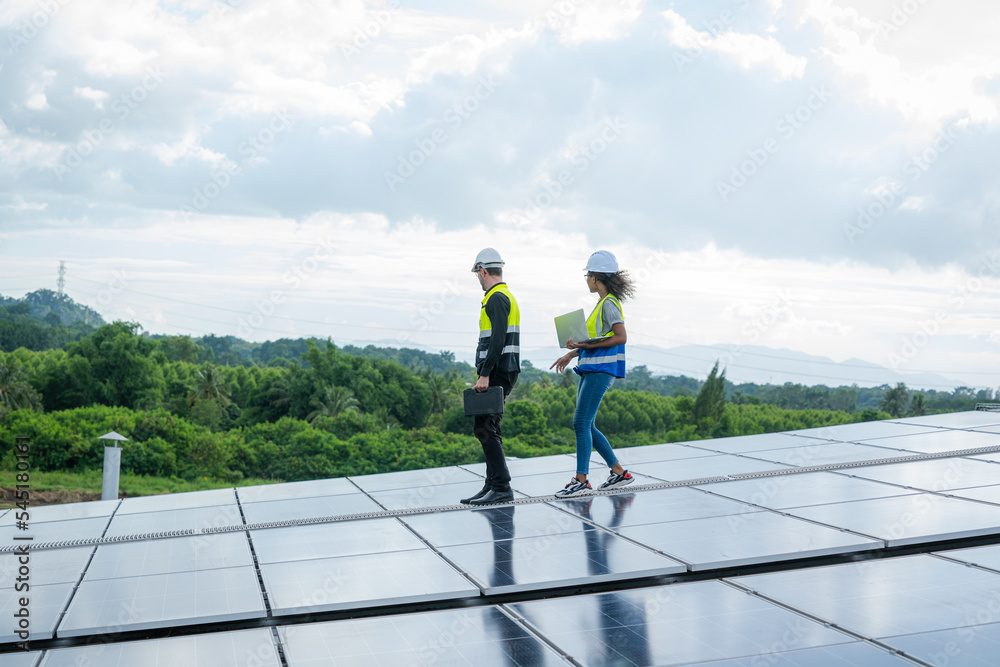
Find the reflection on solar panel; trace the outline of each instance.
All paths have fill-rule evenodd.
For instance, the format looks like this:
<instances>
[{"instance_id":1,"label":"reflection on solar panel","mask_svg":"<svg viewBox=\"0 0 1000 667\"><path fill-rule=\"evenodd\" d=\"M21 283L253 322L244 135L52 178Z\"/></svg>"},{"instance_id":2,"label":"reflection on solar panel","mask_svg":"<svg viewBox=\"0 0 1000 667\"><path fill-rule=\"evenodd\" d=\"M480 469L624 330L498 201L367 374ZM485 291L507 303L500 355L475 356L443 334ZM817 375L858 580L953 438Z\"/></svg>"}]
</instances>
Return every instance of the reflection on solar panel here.
<instances>
[{"instance_id":1,"label":"reflection on solar panel","mask_svg":"<svg viewBox=\"0 0 1000 667\"><path fill-rule=\"evenodd\" d=\"M572 455L511 461L515 502L480 509L455 504L483 486L483 464L51 507L34 509L29 534L17 527L12 514L0 511L0 616L10 619L24 605L17 578L30 574L31 654L18 649L14 624L0 625L0 664L20 667L167 665L302 667L336 665L610 665L994 665L1000 650L1000 414L971 412L801 431L622 449L621 458L637 479L629 488L564 501L551 496L574 471ZM33 537L25 563L12 538Z\"/></svg>"}]
</instances>

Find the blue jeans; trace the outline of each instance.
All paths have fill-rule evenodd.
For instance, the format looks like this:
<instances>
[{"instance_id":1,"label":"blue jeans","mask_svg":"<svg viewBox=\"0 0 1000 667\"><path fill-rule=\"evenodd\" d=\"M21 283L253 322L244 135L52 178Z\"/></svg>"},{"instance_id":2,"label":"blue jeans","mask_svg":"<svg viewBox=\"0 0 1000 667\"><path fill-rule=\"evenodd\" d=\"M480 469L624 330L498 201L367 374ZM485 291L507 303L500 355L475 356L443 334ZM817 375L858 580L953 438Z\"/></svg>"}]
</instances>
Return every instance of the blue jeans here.
<instances>
[{"instance_id":1,"label":"blue jeans","mask_svg":"<svg viewBox=\"0 0 1000 667\"><path fill-rule=\"evenodd\" d=\"M615 377L609 373L599 372L581 373L573 424L576 437L577 451L577 473L587 475L589 471L591 450L596 449L610 468L614 466L618 461L607 438L596 428L595 423L597 412L604 395L614 382Z\"/></svg>"}]
</instances>

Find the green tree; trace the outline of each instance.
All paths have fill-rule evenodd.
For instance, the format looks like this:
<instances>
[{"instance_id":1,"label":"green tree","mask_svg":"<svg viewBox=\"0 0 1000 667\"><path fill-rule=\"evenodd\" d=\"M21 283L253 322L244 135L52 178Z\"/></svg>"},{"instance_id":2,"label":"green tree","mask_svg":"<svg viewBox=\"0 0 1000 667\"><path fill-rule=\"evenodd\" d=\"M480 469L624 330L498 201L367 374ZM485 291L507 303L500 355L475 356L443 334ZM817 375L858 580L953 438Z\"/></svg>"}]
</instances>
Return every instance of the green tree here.
<instances>
[{"instance_id":1,"label":"green tree","mask_svg":"<svg viewBox=\"0 0 1000 667\"><path fill-rule=\"evenodd\" d=\"M924 395L919 393L914 393L910 398L908 410L908 416L922 416L927 414L927 410Z\"/></svg>"},{"instance_id":2,"label":"green tree","mask_svg":"<svg viewBox=\"0 0 1000 667\"><path fill-rule=\"evenodd\" d=\"M725 369L719 374L719 364L717 360L694 402L693 411L693 417L696 424L707 432L711 425L721 419L725 410Z\"/></svg>"},{"instance_id":3,"label":"green tree","mask_svg":"<svg viewBox=\"0 0 1000 667\"><path fill-rule=\"evenodd\" d=\"M39 397L29 383L26 376L20 367L7 362L4 358L0 356L0 421L9 412L20 409L37 408L40 404Z\"/></svg>"},{"instance_id":4,"label":"green tree","mask_svg":"<svg viewBox=\"0 0 1000 667\"><path fill-rule=\"evenodd\" d=\"M188 396L188 404L193 405L200 401L214 401L219 406L219 410L229 407L231 400L228 390L226 377L212 364L208 364L203 368L198 370L195 376L195 383Z\"/></svg>"},{"instance_id":5,"label":"green tree","mask_svg":"<svg viewBox=\"0 0 1000 667\"><path fill-rule=\"evenodd\" d=\"M894 388L886 390L879 405L880 410L887 413L893 417L900 417L904 415L909 399L909 393L904 383L900 382Z\"/></svg>"},{"instance_id":6,"label":"green tree","mask_svg":"<svg viewBox=\"0 0 1000 667\"><path fill-rule=\"evenodd\" d=\"M341 386L334 386L325 388L322 398L312 400L316 408L308 414L307 420L310 424L314 424L318 418L323 417L333 418L347 411L358 411L359 403L350 390Z\"/></svg>"}]
</instances>

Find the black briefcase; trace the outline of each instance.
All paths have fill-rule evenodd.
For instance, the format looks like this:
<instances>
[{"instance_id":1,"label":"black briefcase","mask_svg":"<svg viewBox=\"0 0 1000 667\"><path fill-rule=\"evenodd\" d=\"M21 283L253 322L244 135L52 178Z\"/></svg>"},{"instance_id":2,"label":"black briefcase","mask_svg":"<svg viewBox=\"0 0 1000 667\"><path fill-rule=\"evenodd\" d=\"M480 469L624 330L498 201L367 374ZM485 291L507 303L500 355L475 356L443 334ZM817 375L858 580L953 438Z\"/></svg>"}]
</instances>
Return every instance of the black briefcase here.
<instances>
[{"instance_id":1,"label":"black briefcase","mask_svg":"<svg viewBox=\"0 0 1000 667\"><path fill-rule=\"evenodd\" d=\"M504 395L503 388L499 386L491 386L484 392L478 392L473 388L465 389L463 393L464 410L466 416L472 416L488 414L503 414L504 408Z\"/></svg>"}]
</instances>

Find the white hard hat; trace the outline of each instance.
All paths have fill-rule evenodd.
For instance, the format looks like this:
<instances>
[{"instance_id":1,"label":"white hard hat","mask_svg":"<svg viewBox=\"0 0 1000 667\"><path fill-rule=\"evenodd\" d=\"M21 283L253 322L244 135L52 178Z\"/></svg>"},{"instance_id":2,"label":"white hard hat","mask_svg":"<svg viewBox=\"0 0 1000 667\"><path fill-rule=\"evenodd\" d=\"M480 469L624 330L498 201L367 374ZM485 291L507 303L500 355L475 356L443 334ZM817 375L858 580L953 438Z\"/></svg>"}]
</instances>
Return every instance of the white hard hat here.
<instances>
[{"instance_id":1,"label":"white hard hat","mask_svg":"<svg viewBox=\"0 0 1000 667\"><path fill-rule=\"evenodd\" d=\"M499 268L503 266L504 262L497 250L488 247L480 251L476 257L472 272L476 272L481 268Z\"/></svg>"},{"instance_id":2,"label":"white hard hat","mask_svg":"<svg viewBox=\"0 0 1000 667\"><path fill-rule=\"evenodd\" d=\"M612 274L617 273L619 269L617 261L615 257L611 252L604 250L600 250L593 253L589 259L585 271L599 273Z\"/></svg>"}]
</instances>

